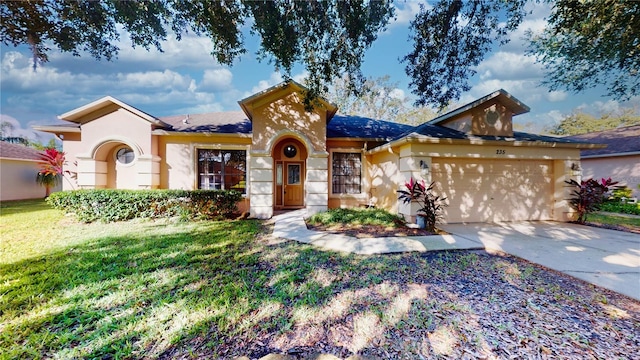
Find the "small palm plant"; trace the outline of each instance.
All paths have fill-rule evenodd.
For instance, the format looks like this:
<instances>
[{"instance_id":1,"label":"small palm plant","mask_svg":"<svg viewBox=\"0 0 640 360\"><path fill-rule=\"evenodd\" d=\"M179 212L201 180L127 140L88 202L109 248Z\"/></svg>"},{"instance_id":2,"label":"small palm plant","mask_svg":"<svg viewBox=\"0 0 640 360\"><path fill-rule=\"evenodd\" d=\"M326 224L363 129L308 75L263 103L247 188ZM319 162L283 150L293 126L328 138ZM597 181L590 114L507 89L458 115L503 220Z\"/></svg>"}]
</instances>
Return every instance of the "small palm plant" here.
<instances>
[{"instance_id":1,"label":"small palm plant","mask_svg":"<svg viewBox=\"0 0 640 360\"><path fill-rule=\"evenodd\" d=\"M36 182L42 186L44 186L46 190L45 197L49 197L52 188L60 183L63 176L63 166L66 162L65 157L65 153L53 148L48 148L40 155L41 159L40 166L40 170L36 177Z\"/></svg>"},{"instance_id":2,"label":"small palm plant","mask_svg":"<svg viewBox=\"0 0 640 360\"><path fill-rule=\"evenodd\" d=\"M424 180L419 182L411 178L410 181L405 183L406 190L398 190L399 195L398 199L403 201L405 203L417 202L420 207L417 215L424 217L425 221L426 229L431 232L435 232L435 227L438 222L442 220L443 214L443 208L445 205L446 198L433 195L434 181L427 187Z\"/></svg>"}]
</instances>

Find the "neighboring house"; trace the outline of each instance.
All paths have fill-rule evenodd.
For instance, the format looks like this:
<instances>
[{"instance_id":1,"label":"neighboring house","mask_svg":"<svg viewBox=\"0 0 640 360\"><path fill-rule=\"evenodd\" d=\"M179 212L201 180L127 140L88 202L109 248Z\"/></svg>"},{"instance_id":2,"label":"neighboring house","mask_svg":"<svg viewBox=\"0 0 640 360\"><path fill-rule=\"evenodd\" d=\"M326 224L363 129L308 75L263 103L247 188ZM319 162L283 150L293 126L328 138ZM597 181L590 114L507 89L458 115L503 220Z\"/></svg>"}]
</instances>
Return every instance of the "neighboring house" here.
<instances>
[{"instance_id":1,"label":"neighboring house","mask_svg":"<svg viewBox=\"0 0 640 360\"><path fill-rule=\"evenodd\" d=\"M565 181L573 175L571 168L579 164L579 149L598 147L570 140L513 132L512 116L527 112L529 108L502 89L417 127L354 116L338 115L336 106L320 98L312 112L305 111L302 101L303 87L293 81L287 81L239 101L241 111L165 117L155 117L111 97L106 97L58 116L69 123L65 125L34 127L38 130L56 134L62 141L70 166L68 170L77 173L77 188L102 188L237 189L245 193L245 200L238 205L256 218L270 218L277 209L306 208L309 214L338 207L376 206L411 217L415 216L417 206L398 203L396 191L411 177L436 182L438 192L448 199L445 220L449 222L470 222L524 220L568 220L571 212L566 200L569 196Z\"/></svg>"},{"instance_id":2,"label":"neighboring house","mask_svg":"<svg viewBox=\"0 0 640 360\"><path fill-rule=\"evenodd\" d=\"M640 199L640 189L637 188L640 183L640 125L633 125L609 130L565 137L567 139L579 141L607 144L607 148L595 149L582 149L581 154L582 176L584 179L593 178L611 178L630 188L634 191L633 196Z\"/></svg>"},{"instance_id":3,"label":"neighboring house","mask_svg":"<svg viewBox=\"0 0 640 360\"><path fill-rule=\"evenodd\" d=\"M44 198L46 193L46 188L36 183L36 177L40 168L38 164L41 160L40 156L41 152L23 145L0 141L0 201L18 200ZM57 186L51 190L56 191L61 190L61 186Z\"/></svg>"}]
</instances>

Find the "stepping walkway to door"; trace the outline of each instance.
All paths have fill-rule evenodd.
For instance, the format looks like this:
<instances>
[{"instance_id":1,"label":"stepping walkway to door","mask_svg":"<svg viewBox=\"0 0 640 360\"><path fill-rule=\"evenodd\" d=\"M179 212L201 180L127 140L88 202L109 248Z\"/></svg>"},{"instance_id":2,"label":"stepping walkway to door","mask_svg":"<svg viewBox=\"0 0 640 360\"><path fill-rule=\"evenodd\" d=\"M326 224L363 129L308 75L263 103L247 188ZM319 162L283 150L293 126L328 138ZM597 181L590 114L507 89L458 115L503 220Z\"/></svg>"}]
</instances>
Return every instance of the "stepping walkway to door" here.
<instances>
[{"instance_id":1,"label":"stepping walkway to door","mask_svg":"<svg viewBox=\"0 0 640 360\"><path fill-rule=\"evenodd\" d=\"M360 238L339 234L311 230L307 229L304 219L307 210L302 209L275 215L272 219L274 223L273 236L308 244L324 249L336 251L367 255L378 254L409 252L414 251L419 252L449 250L461 250L484 249L484 245L480 242L453 235L414 236L400 237Z\"/></svg>"}]
</instances>

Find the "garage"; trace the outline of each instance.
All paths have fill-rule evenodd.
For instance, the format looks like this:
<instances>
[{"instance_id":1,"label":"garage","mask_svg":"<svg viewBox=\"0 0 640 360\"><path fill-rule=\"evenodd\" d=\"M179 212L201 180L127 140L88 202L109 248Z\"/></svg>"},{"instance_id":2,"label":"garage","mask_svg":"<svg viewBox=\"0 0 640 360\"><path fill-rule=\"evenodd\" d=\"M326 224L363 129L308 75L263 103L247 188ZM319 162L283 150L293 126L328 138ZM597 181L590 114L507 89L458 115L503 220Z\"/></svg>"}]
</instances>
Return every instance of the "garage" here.
<instances>
[{"instance_id":1,"label":"garage","mask_svg":"<svg viewBox=\"0 0 640 360\"><path fill-rule=\"evenodd\" d=\"M448 206L444 209L444 221L448 223L471 222L488 222L534 220L553 220L553 165L551 160L482 159L446 158L432 158L432 179L435 183L435 189L438 194L447 198L446 202Z\"/></svg>"}]
</instances>

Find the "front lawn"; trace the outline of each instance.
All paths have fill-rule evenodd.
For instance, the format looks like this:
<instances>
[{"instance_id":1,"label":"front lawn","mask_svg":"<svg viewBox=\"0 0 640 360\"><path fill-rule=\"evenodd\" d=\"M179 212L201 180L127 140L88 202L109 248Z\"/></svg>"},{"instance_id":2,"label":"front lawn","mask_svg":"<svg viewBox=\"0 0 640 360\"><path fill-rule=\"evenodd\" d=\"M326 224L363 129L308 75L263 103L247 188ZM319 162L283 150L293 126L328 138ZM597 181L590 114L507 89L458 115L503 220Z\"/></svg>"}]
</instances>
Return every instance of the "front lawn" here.
<instances>
[{"instance_id":1,"label":"front lawn","mask_svg":"<svg viewBox=\"0 0 640 360\"><path fill-rule=\"evenodd\" d=\"M81 224L37 202L1 203L0 282L0 358L231 358L242 354L256 359L268 353L288 353L300 358L319 352L345 357L356 353L375 358L512 358L628 358L636 356L640 340L640 302L533 265L516 258L495 256L479 252L448 252L375 256L357 256L317 250L309 246L270 238L266 225L258 221L173 223L168 221Z\"/></svg>"},{"instance_id":2,"label":"front lawn","mask_svg":"<svg viewBox=\"0 0 640 360\"><path fill-rule=\"evenodd\" d=\"M618 230L625 231L640 233L640 218L634 217L621 216L617 216L614 214L594 213L588 215L587 220L587 224L601 227L610 228Z\"/></svg>"}]
</instances>

